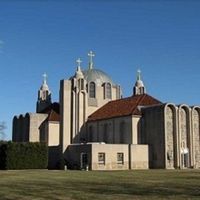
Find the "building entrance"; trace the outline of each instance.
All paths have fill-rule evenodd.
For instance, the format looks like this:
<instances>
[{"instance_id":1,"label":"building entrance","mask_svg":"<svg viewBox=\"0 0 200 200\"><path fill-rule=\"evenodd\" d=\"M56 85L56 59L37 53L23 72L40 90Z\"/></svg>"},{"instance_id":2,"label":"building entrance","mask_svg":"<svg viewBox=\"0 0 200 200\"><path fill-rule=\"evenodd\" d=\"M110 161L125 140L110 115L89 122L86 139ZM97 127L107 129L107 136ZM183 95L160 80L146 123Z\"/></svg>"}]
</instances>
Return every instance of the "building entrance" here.
<instances>
[{"instance_id":1,"label":"building entrance","mask_svg":"<svg viewBox=\"0 0 200 200\"><path fill-rule=\"evenodd\" d=\"M81 161L81 169L82 169L88 170L88 154L86 153L81 153L81 159L80 157Z\"/></svg>"},{"instance_id":2,"label":"building entrance","mask_svg":"<svg viewBox=\"0 0 200 200\"><path fill-rule=\"evenodd\" d=\"M187 148L182 148L181 151L181 167L184 168L189 168L190 167L189 164L189 149Z\"/></svg>"}]
</instances>

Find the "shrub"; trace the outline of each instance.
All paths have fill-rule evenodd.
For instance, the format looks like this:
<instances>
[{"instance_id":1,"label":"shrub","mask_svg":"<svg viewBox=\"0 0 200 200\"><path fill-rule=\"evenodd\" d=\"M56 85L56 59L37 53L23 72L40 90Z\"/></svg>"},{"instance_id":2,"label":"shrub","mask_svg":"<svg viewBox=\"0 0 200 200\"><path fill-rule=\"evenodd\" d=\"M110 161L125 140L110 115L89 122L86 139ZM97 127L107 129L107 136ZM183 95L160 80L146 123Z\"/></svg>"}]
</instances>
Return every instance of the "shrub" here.
<instances>
[{"instance_id":1,"label":"shrub","mask_svg":"<svg viewBox=\"0 0 200 200\"><path fill-rule=\"evenodd\" d=\"M46 144L37 142L33 143L27 143L29 142L24 143L6 142L0 142L0 169L43 169L47 168L48 160L48 148Z\"/></svg>"}]
</instances>

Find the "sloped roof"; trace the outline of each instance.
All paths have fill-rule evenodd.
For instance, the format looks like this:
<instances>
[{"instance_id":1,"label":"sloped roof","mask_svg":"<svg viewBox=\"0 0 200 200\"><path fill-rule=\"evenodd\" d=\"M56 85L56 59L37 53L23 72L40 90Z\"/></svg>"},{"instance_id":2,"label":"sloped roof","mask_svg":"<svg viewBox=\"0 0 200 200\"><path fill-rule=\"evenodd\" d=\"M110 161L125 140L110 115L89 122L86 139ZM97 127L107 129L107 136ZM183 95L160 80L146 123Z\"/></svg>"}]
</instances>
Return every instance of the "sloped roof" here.
<instances>
[{"instance_id":1,"label":"sloped roof","mask_svg":"<svg viewBox=\"0 0 200 200\"><path fill-rule=\"evenodd\" d=\"M60 121L60 116L59 103L55 102L53 103L39 113L43 113L48 114L48 116L47 120L50 121Z\"/></svg>"},{"instance_id":2,"label":"sloped roof","mask_svg":"<svg viewBox=\"0 0 200 200\"><path fill-rule=\"evenodd\" d=\"M60 121L60 115L53 110L51 110L47 119L49 120L47 121Z\"/></svg>"},{"instance_id":3,"label":"sloped roof","mask_svg":"<svg viewBox=\"0 0 200 200\"><path fill-rule=\"evenodd\" d=\"M92 121L99 120L107 119L117 117L133 115L141 115L141 110L140 112L139 106L146 106L162 104L163 103L147 94L142 94L144 95L137 95L126 98L121 99L112 101L109 102L99 109L92 114L88 117L88 121Z\"/></svg>"}]
</instances>

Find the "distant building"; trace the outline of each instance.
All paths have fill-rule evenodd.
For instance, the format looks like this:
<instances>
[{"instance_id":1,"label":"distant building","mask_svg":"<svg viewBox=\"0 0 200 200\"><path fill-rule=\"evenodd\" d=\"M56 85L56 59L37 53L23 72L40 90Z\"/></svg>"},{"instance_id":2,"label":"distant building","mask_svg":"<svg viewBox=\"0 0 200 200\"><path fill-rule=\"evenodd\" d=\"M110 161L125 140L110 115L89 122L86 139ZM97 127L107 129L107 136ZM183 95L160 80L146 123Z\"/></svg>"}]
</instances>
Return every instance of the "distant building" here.
<instances>
[{"instance_id":1,"label":"distant building","mask_svg":"<svg viewBox=\"0 0 200 200\"><path fill-rule=\"evenodd\" d=\"M59 103L51 103L51 94L46 81L46 75L38 93L38 97L36 113L28 113L24 115L15 116L13 120L13 141L17 142L30 141L45 141L49 147L49 168L54 168L59 165L60 160L62 156L64 157L67 167L73 169L108 170L144 169L153 168L170 169L181 168L200 168L200 106L195 106L191 107L185 104L179 105L175 105L172 103L164 103L147 94L145 86L141 78L141 72L138 71L136 83L133 88L133 92L132 96L125 98L121 98L121 89L119 85L115 84L107 74L95 67L93 61L94 53L89 51L89 65L87 70L81 70L81 60L77 59L77 69L74 75L67 80L60 80L60 98Z\"/></svg>"}]
</instances>

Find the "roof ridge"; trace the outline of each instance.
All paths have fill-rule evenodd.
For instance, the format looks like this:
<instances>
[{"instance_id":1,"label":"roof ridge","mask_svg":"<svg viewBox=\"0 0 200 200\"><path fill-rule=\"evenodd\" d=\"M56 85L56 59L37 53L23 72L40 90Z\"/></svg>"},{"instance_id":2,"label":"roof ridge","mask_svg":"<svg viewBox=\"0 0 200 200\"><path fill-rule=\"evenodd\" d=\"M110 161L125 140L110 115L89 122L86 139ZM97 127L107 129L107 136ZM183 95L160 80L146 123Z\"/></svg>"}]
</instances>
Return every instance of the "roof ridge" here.
<instances>
[{"instance_id":1,"label":"roof ridge","mask_svg":"<svg viewBox=\"0 0 200 200\"><path fill-rule=\"evenodd\" d=\"M48 113L48 119L51 117L53 112L54 112L52 108Z\"/></svg>"},{"instance_id":2,"label":"roof ridge","mask_svg":"<svg viewBox=\"0 0 200 200\"><path fill-rule=\"evenodd\" d=\"M57 112L52 109L52 110L49 111L47 121L59 121L60 120L60 116Z\"/></svg>"},{"instance_id":3,"label":"roof ridge","mask_svg":"<svg viewBox=\"0 0 200 200\"><path fill-rule=\"evenodd\" d=\"M123 98L122 98L109 101L108 103L113 102L122 101L134 98L136 96L131 96Z\"/></svg>"},{"instance_id":4,"label":"roof ridge","mask_svg":"<svg viewBox=\"0 0 200 200\"><path fill-rule=\"evenodd\" d=\"M163 102L162 102L156 98L151 96L152 95L146 94L148 96L157 101L161 104L163 104Z\"/></svg>"},{"instance_id":5,"label":"roof ridge","mask_svg":"<svg viewBox=\"0 0 200 200\"><path fill-rule=\"evenodd\" d=\"M162 102L161 102L155 98L147 94L143 94L141 95L136 95L129 97L128 97L121 99L110 101L91 114L92 115L88 116L88 121L100 120L105 119L122 116L135 115L140 115L142 114L140 109L139 108L140 104L142 106L147 106L151 105L162 104Z\"/></svg>"},{"instance_id":6,"label":"roof ridge","mask_svg":"<svg viewBox=\"0 0 200 200\"><path fill-rule=\"evenodd\" d=\"M113 102L122 101L133 97L131 96L129 97L127 97L118 99L112 100L106 103L104 106Z\"/></svg>"},{"instance_id":7,"label":"roof ridge","mask_svg":"<svg viewBox=\"0 0 200 200\"><path fill-rule=\"evenodd\" d=\"M132 109L134 110L131 111L131 113L135 113L134 112L138 107L139 103L147 96L145 93L144 95L140 95L140 97L136 102L136 107Z\"/></svg>"}]
</instances>

